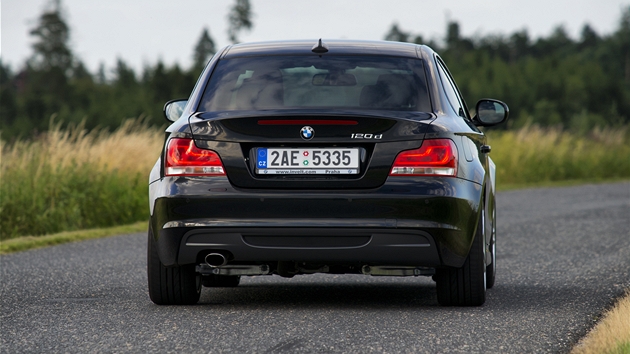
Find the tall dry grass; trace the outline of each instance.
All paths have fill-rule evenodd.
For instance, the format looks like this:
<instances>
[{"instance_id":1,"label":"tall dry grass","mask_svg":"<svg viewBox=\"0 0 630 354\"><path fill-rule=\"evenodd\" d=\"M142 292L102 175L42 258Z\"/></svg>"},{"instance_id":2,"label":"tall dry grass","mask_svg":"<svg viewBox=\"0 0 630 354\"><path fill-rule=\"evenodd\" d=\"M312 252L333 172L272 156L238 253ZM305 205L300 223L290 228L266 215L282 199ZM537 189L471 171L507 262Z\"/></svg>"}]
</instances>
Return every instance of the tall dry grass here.
<instances>
[{"instance_id":1,"label":"tall dry grass","mask_svg":"<svg viewBox=\"0 0 630 354\"><path fill-rule=\"evenodd\" d=\"M497 177L498 183L507 184L522 184L571 180L596 180L630 178L630 141L627 128L616 128L596 129L585 135L577 135L558 129L529 126L516 131L492 132L488 134L492 150L491 156L497 166Z\"/></svg>"},{"instance_id":2,"label":"tall dry grass","mask_svg":"<svg viewBox=\"0 0 630 354\"><path fill-rule=\"evenodd\" d=\"M49 164L63 168L75 165L90 165L101 171L124 171L130 173L148 173L147 169L152 167L161 149L163 135L160 129L150 127L141 119L127 119L120 127L113 132L97 129L88 132L82 124L65 129L61 129L61 123L52 121L48 132L34 140L19 140L7 148L5 142L0 142L3 162L0 167L1 172L16 169L26 169L31 167L34 160L39 160L38 169L42 168Z\"/></svg>"},{"instance_id":3,"label":"tall dry grass","mask_svg":"<svg viewBox=\"0 0 630 354\"><path fill-rule=\"evenodd\" d=\"M159 129L151 128L140 120L129 119L114 132L95 130L88 132L81 125L62 130L59 124L52 124L48 132L36 139L28 141L18 141L10 145L0 141L0 240L22 235L38 235L85 228L102 227L134 222L147 217L147 182L149 172L160 152L162 141L162 135Z\"/></svg>"},{"instance_id":4,"label":"tall dry grass","mask_svg":"<svg viewBox=\"0 0 630 354\"><path fill-rule=\"evenodd\" d=\"M571 352L571 354L597 354L601 353L614 354L625 354L630 353L630 290L619 300L615 307L604 313L604 317L596 326Z\"/></svg>"},{"instance_id":5,"label":"tall dry grass","mask_svg":"<svg viewBox=\"0 0 630 354\"><path fill-rule=\"evenodd\" d=\"M119 225L144 220L148 217L147 192L148 175L160 152L163 140L162 129L149 127L140 120L128 120L114 132L99 130L87 132L82 125L61 130L60 124L52 124L48 132L36 139L18 141L10 145L0 142L0 240L23 235L39 235L88 228ZM550 181L630 178L630 146L627 129L614 129L594 130L586 136L576 136L560 130L527 127L519 131L489 132L489 141L493 148L491 155L496 164L499 184L524 184Z\"/></svg>"}]
</instances>

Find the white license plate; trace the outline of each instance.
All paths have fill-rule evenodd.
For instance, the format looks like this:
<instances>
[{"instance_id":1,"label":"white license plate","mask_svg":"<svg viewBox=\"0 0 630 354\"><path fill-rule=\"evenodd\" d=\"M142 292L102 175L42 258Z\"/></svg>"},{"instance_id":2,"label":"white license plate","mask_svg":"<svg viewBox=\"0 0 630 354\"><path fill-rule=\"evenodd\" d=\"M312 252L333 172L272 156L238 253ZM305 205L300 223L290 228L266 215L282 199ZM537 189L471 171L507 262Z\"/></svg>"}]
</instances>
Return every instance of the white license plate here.
<instances>
[{"instance_id":1,"label":"white license plate","mask_svg":"<svg viewBox=\"0 0 630 354\"><path fill-rule=\"evenodd\" d=\"M256 174L359 174L359 148L256 148Z\"/></svg>"}]
</instances>

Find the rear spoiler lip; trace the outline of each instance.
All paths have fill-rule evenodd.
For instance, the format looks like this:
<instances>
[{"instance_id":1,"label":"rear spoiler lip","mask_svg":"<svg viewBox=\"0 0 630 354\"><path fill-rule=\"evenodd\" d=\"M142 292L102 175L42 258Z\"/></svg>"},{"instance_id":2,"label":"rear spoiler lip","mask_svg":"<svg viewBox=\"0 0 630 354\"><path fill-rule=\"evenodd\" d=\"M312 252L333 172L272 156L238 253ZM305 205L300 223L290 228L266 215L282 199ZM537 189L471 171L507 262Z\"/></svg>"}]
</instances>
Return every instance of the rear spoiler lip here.
<instances>
[{"instance_id":1,"label":"rear spoiler lip","mask_svg":"<svg viewBox=\"0 0 630 354\"><path fill-rule=\"evenodd\" d=\"M191 120L195 119L204 120L214 119L237 118L259 117L263 118L278 117L361 117L393 119L399 119L417 121L423 121L435 119L436 115L431 112L395 111L389 110L350 110L346 109L342 110L334 109L283 109L281 110L257 110L200 112L193 114L190 118Z\"/></svg>"}]
</instances>

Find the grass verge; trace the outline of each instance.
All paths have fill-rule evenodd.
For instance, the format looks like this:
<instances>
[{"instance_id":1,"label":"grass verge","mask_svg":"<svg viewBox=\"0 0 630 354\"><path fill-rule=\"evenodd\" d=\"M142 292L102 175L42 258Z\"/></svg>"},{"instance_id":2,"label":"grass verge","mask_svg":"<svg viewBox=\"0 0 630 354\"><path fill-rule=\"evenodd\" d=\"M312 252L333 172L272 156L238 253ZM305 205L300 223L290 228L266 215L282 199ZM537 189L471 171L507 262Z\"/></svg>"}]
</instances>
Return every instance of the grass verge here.
<instances>
[{"instance_id":1,"label":"grass verge","mask_svg":"<svg viewBox=\"0 0 630 354\"><path fill-rule=\"evenodd\" d=\"M497 191L506 191L533 188L557 188L583 185L590 184L609 184L630 181L630 178L622 178L592 179L587 178L583 179L576 179L557 181L543 181L536 183L497 183Z\"/></svg>"},{"instance_id":2,"label":"grass verge","mask_svg":"<svg viewBox=\"0 0 630 354\"><path fill-rule=\"evenodd\" d=\"M603 317L599 322L572 350L570 354L625 354L630 353L630 289L626 291L625 296L620 299L613 308L604 313Z\"/></svg>"},{"instance_id":3,"label":"grass verge","mask_svg":"<svg viewBox=\"0 0 630 354\"><path fill-rule=\"evenodd\" d=\"M56 245L65 243L105 237L124 234L143 232L147 231L147 222L143 221L127 225L104 228L100 228L74 231L64 232L42 236L25 236L11 239L0 242L0 254L5 254Z\"/></svg>"}]
</instances>

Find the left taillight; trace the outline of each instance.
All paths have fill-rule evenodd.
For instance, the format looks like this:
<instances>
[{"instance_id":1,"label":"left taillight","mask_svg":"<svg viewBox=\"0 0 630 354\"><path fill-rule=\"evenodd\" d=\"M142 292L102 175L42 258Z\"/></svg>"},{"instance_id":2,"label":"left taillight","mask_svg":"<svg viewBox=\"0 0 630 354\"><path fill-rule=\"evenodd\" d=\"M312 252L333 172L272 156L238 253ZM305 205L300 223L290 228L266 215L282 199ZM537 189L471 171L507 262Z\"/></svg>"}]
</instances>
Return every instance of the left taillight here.
<instances>
[{"instance_id":1,"label":"left taillight","mask_svg":"<svg viewBox=\"0 0 630 354\"><path fill-rule=\"evenodd\" d=\"M429 140L425 140L420 148L412 150L401 151L397 156L390 172L390 176L457 176L457 148L453 141L449 139L433 139Z\"/></svg>"},{"instance_id":2,"label":"left taillight","mask_svg":"<svg viewBox=\"0 0 630 354\"><path fill-rule=\"evenodd\" d=\"M225 175L224 169L219 155L214 151L205 149L201 149L196 146L193 139L179 138L174 138L168 141L166 150L165 173L166 176L221 176Z\"/></svg>"}]
</instances>

